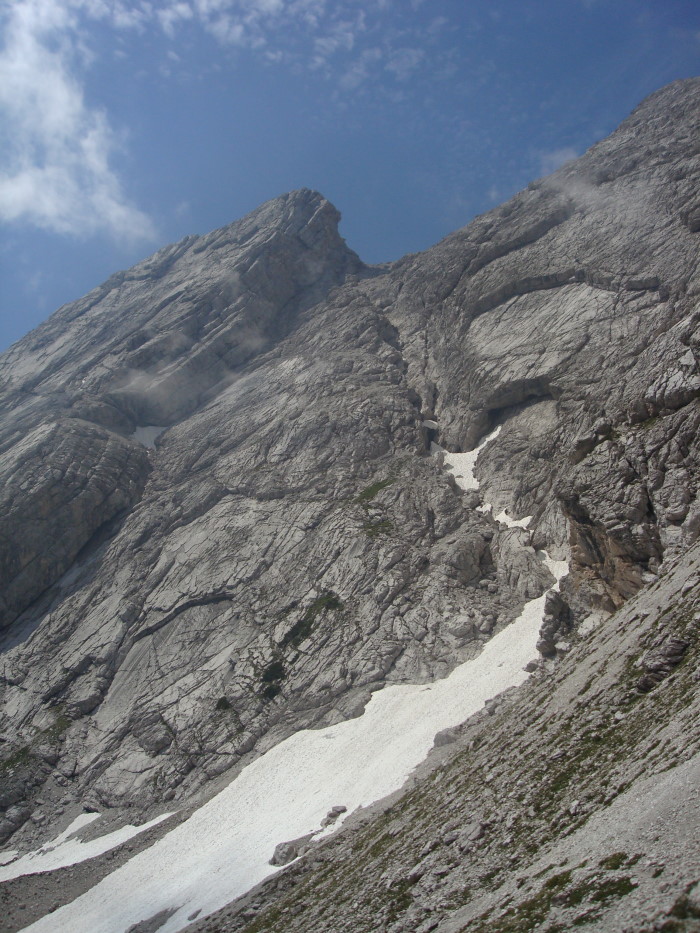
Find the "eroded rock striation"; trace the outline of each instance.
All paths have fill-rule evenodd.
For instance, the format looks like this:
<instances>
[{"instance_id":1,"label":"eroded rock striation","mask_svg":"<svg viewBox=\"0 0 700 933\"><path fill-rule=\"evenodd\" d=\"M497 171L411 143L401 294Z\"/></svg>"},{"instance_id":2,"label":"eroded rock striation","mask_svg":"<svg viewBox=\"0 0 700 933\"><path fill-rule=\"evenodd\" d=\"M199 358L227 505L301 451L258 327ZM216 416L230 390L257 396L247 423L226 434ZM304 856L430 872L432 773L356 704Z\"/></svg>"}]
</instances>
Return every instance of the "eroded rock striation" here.
<instances>
[{"instance_id":1,"label":"eroded rock striation","mask_svg":"<svg viewBox=\"0 0 700 933\"><path fill-rule=\"evenodd\" d=\"M165 248L54 315L0 358L2 533L0 537L1 754L0 839L30 837L57 803L147 809L168 800L186 801L210 782L301 727L325 725L360 714L371 692L390 682L425 682L448 673L554 582L540 559L542 548L571 563L559 595L550 596L538 648L562 676L576 678L570 643L583 619L603 620L643 594L691 549L700 531L699 212L700 202L700 79L673 84L647 99L610 138L427 251L384 266L367 267L338 234L338 212L319 194L305 189L277 198L227 228ZM685 628L650 647L639 676L651 698L693 654L695 641ZM463 490L430 449L473 450L497 425L501 430L476 461L480 490ZM477 831L456 825L448 853L475 849L492 825L486 816ZM423 875L449 875L427 852ZM509 527L495 517L505 510L528 527Z\"/></svg>"}]
</instances>

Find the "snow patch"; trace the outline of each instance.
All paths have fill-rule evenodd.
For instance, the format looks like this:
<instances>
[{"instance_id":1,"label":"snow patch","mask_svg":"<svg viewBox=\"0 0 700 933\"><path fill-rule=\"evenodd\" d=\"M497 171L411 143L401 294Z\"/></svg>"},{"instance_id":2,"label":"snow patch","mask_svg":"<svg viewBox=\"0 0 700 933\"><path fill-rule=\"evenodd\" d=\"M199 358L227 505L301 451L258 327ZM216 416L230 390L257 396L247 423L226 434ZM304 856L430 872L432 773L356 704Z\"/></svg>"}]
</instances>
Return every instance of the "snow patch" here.
<instances>
[{"instance_id":1,"label":"snow patch","mask_svg":"<svg viewBox=\"0 0 700 933\"><path fill-rule=\"evenodd\" d=\"M551 558L546 550L541 550L538 554L552 574L556 581L555 585L550 589L559 591L560 580L569 573L569 566L567 561L563 560L558 561Z\"/></svg>"},{"instance_id":2,"label":"snow patch","mask_svg":"<svg viewBox=\"0 0 700 933\"><path fill-rule=\"evenodd\" d=\"M81 814L74 819L65 830L52 841L42 846L42 850L52 849L59 845L83 828L101 817L99 812L87 812Z\"/></svg>"},{"instance_id":3,"label":"snow patch","mask_svg":"<svg viewBox=\"0 0 700 933\"><path fill-rule=\"evenodd\" d=\"M501 430L500 424L483 439L479 445L471 451L463 453L456 453L446 452L445 466L453 475L458 485L465 491L479 489L479 483L474 473L474 469L480 452L492 441L497 437Z\"/></svg>"},{"instance_id":4,"label":"snow patch","mask_svg":"<svg viewBox=\"0 0 700 933\"><path fill-rule=\"evenodd\" d=\"M322 821L331 807L340 804L350 813L399 789L415 767L425 759L438 732L458 726L481 708L487 700L528 679L523 667L531 660L544 613L546 594L525 604L519 617L485 644L479 655L456 668L448 677L428 685L391 685L373 694L362 716L323 729L299 731L247 766L231 784L149 848L138 854L73 902L26 928L26 933L53 933L58 926L76 933L123 933L135 924L162 912L175 911L160 928L161 933L174 933L188 924L188 915L209 915L278 870L268 863L278 843L310 834L327 835L337 830L344 817L322 830ZM474 470L480 451L501 432L498 426L471 453L445 455L446 466L464 490L479 489ZM569 571L566 561L553 561L545 551L539 554L558 582ZM512 527L527 527L531 518L511 520L504 511L497 518ZM433 442L432 453L443 451Z\"/></svg>"},{"instance_id":5,"label":"snow patch","mask_svg":"<svg viewBox=\"0 0 700 933\"><path fill-rule=\"evenodd\" d=\"M465 491L478 490L480 485L474 472L479 455L483 449L499 435L502 427L499 425L485 437L478 446L471 451L464 453L451 453L445 451L435 443L431 443L431 453L445 452L445 467L454 477L458 485ZM494 519L510 528L518 527L526 529L531 521L532 516L516 519L511 518L505 509L500 513ZM493 513L493 507L491 503L484 503L476 508L483 513Z\"/></svg>"},{"instance_id":6,"label":"snow patch","mask_svg":"<svg viewBox=\"0 0 700 933\"><path fill-rule=\"evenodd\" d=\"M501 512L495 518L497 522L507 525L507 527L512 528L518 527L521 528L526 529L531 521L533 516L527 516L521 519L513 519L508 516L506 509Z\"/></svg>"},{"instance_id":7,"label":"snow patch","mask_svg":"<svg viewBox=\"0 0 700 933\"><path fill-rule=\"evenodd\" d=\"M87 842L69 838L85 826L99 818L100 813L87 813L78 817L60 835L37 850L10 862L0 862L0 882L21 876L54 870L84 861L102 854L163 821L173 814L167 813L139 826L128 825L98 838Z\"/></svg>"},{"instance_id":8,"label":"snow patch","mask_svg":"<svg viewBox=\"0 0 700 933\"><path fill-rule=\"evenodd\" d=\"M250 764L231 784L148 849L141 852L72 903L27 927L28 933L54 933L57 928L79 933L124 933L129 927L162 911L176 910L160 929L160 933L174 933L187 925L187 917L198 909L203 917L222 907L277 870L268 864L277 843L320 831L322 820L333 805L344 804L349 812L373 802L400 788L413 769L426 758L437 732L457 726L499 693L528 679L523 667L531 659L544 611L545 595L526 603L519 618L488 641L479 656L460 665L446 678L428 685L391 685L373 694L362 716L319 730L301 730ZM566 563L542 556L558 580L567 570ZM333 833L343 817L322 832Z\"/></svg>"}]
</instances>

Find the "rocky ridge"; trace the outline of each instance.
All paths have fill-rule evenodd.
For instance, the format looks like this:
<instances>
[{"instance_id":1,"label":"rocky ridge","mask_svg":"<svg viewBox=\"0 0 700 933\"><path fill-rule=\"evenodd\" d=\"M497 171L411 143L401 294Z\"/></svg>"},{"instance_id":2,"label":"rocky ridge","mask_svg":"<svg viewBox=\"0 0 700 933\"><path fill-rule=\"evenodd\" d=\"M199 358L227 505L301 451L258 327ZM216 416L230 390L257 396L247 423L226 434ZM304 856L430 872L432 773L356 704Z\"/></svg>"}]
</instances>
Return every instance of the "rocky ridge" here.
<instances>
[{"instance_id":1,"label":"rocky ridge","mask_svg":"<svg viewBox=\"0 0 700 933\"><path fill-rule=\"evenodd\" d=\"M551 584L536 557L543 546L572 565L560 599L550 601L539 647L544 657L558 657L553 675L570 689L577 668L567 650L583 618L619 620L692 545L698 535L698 203L700 81L691 79L651 95L609 139L426 252L383 267L365 267L337 234L338 213L320 194L304 190L276 199L230 227L167 248L59 312L0 358L3 533L0 539L3 719L2 837L27 845L73 803L147 811L170 800L186 801L299 727L328 724L360 713L370 693L387 682L422 682L447 673ZM502 429L477 460L483 498L514 516L532 515L528 529L508 528L480 509L481 493L461 490L430 450L432 442L454 452L474 448L497 425ZM693 653L692 625L649 659L643 673L648 695ZM618 644L611 634L600 649L615 659ZM516 693L511 718L528 701Z\"/></svg>"}]
</instances>

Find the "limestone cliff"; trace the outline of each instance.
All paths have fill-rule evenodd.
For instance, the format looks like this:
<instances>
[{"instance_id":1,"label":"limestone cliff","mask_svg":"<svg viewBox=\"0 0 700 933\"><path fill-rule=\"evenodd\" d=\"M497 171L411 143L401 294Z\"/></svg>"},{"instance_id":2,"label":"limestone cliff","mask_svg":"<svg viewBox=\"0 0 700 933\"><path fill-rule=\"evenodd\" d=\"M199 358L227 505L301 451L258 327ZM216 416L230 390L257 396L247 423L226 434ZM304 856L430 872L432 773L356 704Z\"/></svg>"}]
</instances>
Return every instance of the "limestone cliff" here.
<instances>
[{"instance_id":1,"label":"limestone cliff","mask_svg":"<svg viewBox=\"0 0 700 933\"><path fill-rule=\"evenodd\" d=\"M3 770L0 839L30 837L60 799L93 806L149 808L167 800L187 801L211 781L298 729L359 715L371 692L390 682L424 682L449 673L553 582L537 556L542 547L571 563L560 597L549 602L540 648L546 657L561 657L585 617L627 619L630 610L692 547L700 530L699 231L700 219L700 79L670 85L645 101L607 140L429 250L384 266L368 267L342 242L336 210L318 193L302 190L275 199L229 227L173 245L59 311L0 358L2 532L0 539ZM443 453L472 450L498 425L502 430L477 459L481 491L463 491L443 466ZM551 663L568 704L577 669L570 659ZM504 509L513 517L532 516L526 533L495 520ZM406 870L418 841L395 856ZM621 641L607 638L607 656L616 657Z\"/></svg>"}]
</instances>

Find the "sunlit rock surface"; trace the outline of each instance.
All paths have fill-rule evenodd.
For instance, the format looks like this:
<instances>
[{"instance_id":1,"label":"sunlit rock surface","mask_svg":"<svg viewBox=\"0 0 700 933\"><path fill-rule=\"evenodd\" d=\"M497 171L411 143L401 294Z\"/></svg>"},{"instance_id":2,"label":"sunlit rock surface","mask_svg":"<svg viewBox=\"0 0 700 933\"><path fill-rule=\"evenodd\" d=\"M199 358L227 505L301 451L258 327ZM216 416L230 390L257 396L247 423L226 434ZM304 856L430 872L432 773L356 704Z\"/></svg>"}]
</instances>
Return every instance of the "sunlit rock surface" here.
<instances>
[{"instance_id":1,"label":"sunlit rock surface","mask_svg":"<svg viewBox=\"0 0 700 933\"><path fill-rule=\"evenodd\" d=\"M324 727L362 713L371 693L388 683L428 683L473 657L554 582L541 561L543 549L571 566L561 585L562 605L546 618L539 678L552 664L570 672L566 704L583 692L570 649L584 620L594 635L624 603L644 606L645 592L683 560L700 529L697 494L699 405L698 258L700 80L672 84L646 100L610 138L427 251L381 267L366 267L337 234L338 212L321 195L304 189L278 198L227 228L171 246L61 310L0 358L2 530L0 536L2 686L0 836L11 847L32 847L73 807L124 808L145 818L214 791L232 770L304 727ZM478 488L461 481L449 455L471 452L493 433L474 464ZM667 637L689 643L677 671L694 664L694 642L680 623ZM673 664L660 680L641 664L634 682L651 673L650 699L676 676Z\"/></svg>"}]
</instances>

